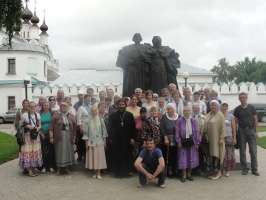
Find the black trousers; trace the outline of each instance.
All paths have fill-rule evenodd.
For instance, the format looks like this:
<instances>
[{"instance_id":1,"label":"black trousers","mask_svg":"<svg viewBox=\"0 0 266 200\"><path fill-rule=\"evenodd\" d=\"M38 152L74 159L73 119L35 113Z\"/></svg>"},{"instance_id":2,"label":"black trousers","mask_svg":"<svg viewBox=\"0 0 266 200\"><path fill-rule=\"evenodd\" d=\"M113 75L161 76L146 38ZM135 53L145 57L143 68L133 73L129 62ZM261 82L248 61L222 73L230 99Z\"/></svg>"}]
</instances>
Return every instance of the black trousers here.
<instances>
[{"instance_id":1,"label":"black trousers","mask_svg":"<svg viewBox=\"0 0 266 200\"><path fill-rule=\"evenodd\" d=\"M165 173L164 171L160 173L157 177L158 177L158 181L157 184L160 185L164 184L165 182ZM139 183L142 185L146 185L147 183L147 179L145 175L140 172L139 173ZM148 166L142 166L146 169L145 170L152 174L156 171L157 167L158 166L153 166L150 168L146 167Z\"/></svg>"},{"instance_id":2,"label":"black trousers","mask_svg":"<svg viewBox=\"0 0 266 200\"><path fill-rule=\"evenodd\" d=\"M83 136L81 132L80 128L77 128L76 137L76 144L77 148L78 160L80 160L81 161L84 156L85 158L86 151L86 147L85 142L82 138Z\"/></svg>"},{"instance_id":3,"label":"black trousers","mask_svg":"<svg viewBox=\"0 0 266 200\"><path fill-rule=\"evenodd\" d=\"M206 142L204 141L200 144L199 149L199 167L202 173L203 172L208 172L210 169L210 161L209 148L209 144Z\"/></svg>"},{"instance_id":4,"label":"black trousers","mask_svg":"<svg viewBox=\"0 0 266 200\"><path fill-rule=\"evenodd\" d=\"M56 169L55 158L55 154L54 145L50 143L48 134L46 135L44 139L41 138L42 155L43 161L43 168L45 168L48 172L50 169L51 168Z\"/></svg>"},{"instance_id":5,"label":"black trousers","mask_svg":"<svg viewBox=\"0 0 266 200\"><path fill-rule=\"evenodd\" d=\"M167 147L164 145L162 146L163 156L166 163L167 175L168 176L176 176L177 174L177 147L175 146L171 146Z\"/></svg>"}]
</instances>

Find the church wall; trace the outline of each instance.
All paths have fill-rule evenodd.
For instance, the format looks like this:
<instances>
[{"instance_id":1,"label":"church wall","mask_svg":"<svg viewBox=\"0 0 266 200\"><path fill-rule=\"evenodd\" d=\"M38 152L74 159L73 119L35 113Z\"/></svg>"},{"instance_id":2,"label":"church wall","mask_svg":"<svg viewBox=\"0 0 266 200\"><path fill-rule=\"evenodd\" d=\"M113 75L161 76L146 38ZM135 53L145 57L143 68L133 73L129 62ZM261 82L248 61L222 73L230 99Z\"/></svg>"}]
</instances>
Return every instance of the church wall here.
<instances>
[{"instance_id":1,"label":"church wall","mask_svg":"<svg viewBox=\"0 0 266 200\"><path fill-rule=\"evenodd\" d=\"M1 51L0 58L0 80L24 80L27 74L35 76L38 79L42 81L46 81L47 79L48 78L44 76L44 61L46 61L47 63L48 57L44 54L43 54L36 52L11 51ZM9 75L7 74L8 66L8 59L11 58L15 58L16 60L16 74L14 75ZM46 75L47 73L47 66L46 68Z\"/></svg>"}]
</instances>

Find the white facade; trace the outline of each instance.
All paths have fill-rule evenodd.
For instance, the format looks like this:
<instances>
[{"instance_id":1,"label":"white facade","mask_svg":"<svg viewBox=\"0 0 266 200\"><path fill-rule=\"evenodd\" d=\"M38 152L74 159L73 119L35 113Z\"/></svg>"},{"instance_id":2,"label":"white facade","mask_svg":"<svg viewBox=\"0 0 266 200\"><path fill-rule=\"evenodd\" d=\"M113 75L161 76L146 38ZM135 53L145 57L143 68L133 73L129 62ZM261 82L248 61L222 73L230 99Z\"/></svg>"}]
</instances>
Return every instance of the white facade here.
<instances>
[{"instance_id":1,"label":"white facade","mask_svg":"<svg viewBox=\"0 0 266 200\"><path fill-rule=\"evenodd\" d=\"M1 101L0 108L0 113L6 112L10 109L20 107L23 99L25 99L25 88L24 81L26 80L30 81L28 88L38 84L48 84L48 81L52 81L59 77L58 73L59 69L58 61L54 58L51 50L48 44L48 35L47 33L48 27L45 22L45 18L40 28L38 25L39 21L35 10L34 14L29 10L26 3L26 6L23 10L22 18L23 22L19 31L17 28L12 41L12 48L8 44L8 37L4 30L5 29L0 30L0 97ZM29 88L28 93L28 98L32 99L31 91Z\"/></svg>"},{"instance_id":2,"label":"white facade","mask_svg":"<svg viewBox=\"0 0 266 200\"><path fill-rule=\"evenodd\" d=\"M33 52L27 51L0 51L0 65L1 69L0 74L0 80L24 80L27 76L31 76L41 81L47 82L47 70L48 72L47 64L49 60L49 58L47 54L31 51ZM15 59L15 66L16 70L15 74L8 74L8 59Z\"/></svg>"}]
</instances>

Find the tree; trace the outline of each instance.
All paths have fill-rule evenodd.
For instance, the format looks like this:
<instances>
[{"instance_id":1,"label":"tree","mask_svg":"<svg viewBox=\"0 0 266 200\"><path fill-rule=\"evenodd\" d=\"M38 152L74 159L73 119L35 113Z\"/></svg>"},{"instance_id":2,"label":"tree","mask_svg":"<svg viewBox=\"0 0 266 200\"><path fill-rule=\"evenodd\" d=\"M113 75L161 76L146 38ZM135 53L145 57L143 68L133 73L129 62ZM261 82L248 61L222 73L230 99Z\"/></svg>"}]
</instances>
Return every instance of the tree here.
<instances>
[{"instance_id":1,"label":"tree","mask_svg":"<svg viewBox=\"0 0 266 200\"><path fill-rule=\"evenodd\" d=\"M266 83L266 62L261 61L257 61L256 58L252 58L246 57L243 61L239 61L235 64L231 66L226 60L225 58L220 59L217 66L214 66L211 71L215 74L214 81L215 81L220 84L221 83L227 83L233 81L233 79L236 83L245 82L253 82L257 83L260 82Z\"/></svg>"},{"instance_id":2,"label":"tree","mask_svg":"<svg viewBox=\"0 0 266 200\"><path fill-rule=\"evenodd\" d=\"M21 25L22 5L22 1L20 0L0 0L0 28L4 28L4 29L8 36L8 44L12 49L12 40L14 33L16 27L20 27Z\"/></svg>"},{"instance_id":3,"label":"tree","mask_svg":"<svg viewBox=\"0 0 266 200\"><path fill-rule=\"evenodd\" d=\"M218 61L218 65L214 66L211 70L215 75L214 77L214 81L218 82L219 84L222 83L227 83L233 80L233 72L234 68L227 62L226 58L223 58Z\"/></svg>"}]
</instances>

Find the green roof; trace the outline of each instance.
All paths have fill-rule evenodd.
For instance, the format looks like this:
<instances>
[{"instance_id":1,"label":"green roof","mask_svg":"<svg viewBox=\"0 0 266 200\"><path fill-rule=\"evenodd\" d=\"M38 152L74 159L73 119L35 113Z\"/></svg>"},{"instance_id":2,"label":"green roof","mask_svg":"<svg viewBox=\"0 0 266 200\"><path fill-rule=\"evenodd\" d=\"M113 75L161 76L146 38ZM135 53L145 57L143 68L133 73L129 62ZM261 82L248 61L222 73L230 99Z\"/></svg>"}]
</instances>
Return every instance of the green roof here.
<instances>
[{"instance_id":1,"label":"green roof","mask_svg":"<svg viewBox=\"0 0 266 200\"><path fill-rule=\"evenodd\" d=\"M24 84L24 80L0 80L0 85L11 85ZM31 77L31 84L34 85L39 85L46 84L45 82L41 81L34 77Z\"/></svg>"}]
</instances>

